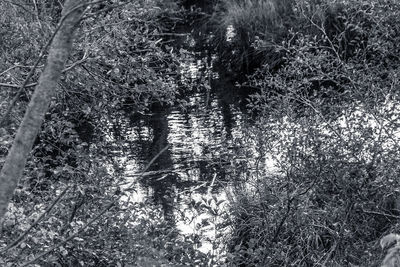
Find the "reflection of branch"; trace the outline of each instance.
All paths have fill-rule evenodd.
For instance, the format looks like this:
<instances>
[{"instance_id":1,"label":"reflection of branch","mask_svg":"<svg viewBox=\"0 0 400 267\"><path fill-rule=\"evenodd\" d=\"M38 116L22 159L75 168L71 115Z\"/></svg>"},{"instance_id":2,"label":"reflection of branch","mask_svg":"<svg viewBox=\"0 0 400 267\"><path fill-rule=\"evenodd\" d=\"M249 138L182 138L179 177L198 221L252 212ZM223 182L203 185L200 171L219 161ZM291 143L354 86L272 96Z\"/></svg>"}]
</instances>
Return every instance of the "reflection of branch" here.
<instances>
[{"instance_id":1,"label":"reflection of branch","mask_svg":"<svg viewBox=\"0 0 400 267\"><path fill-rule=\"evenodd\" d=\"M193 188L185 190L182 191L177 193L176 195L179 195L184 194L190 192L194 192L198 189L203 188L201 187L207 188L207 182L208 181L204 182L201 184Z\"/></svg>"},{"instance_id":2,"label":"reflection of branch","mask_svg":"<svg viewBox=\"0 0 400 267\"><path fill-rule=\"evenodd\" d=\"M137 179L137 180L142 179L144 174L148 169L155 161L159 157L169 148L169 145L168 145L164 147L158 154L154 156L151 160L146 166ZM132 189L133 186L136 181L136 180L132 182L129 187L124 190L126 191Z\"/></svg>"}]
</instances>

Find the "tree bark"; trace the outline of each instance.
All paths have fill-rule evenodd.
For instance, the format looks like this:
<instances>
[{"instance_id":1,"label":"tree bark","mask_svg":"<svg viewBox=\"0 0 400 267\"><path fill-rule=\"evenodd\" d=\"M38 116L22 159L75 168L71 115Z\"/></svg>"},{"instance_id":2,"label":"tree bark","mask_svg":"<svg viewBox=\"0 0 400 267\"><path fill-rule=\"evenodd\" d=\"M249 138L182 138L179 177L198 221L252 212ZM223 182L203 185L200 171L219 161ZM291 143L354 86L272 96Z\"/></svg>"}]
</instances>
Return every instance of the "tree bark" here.
<instances>
[{"instance_id":1,"label":"tree bark","mask_svg":"<svg viewBox=\"0 0 400 267\"><path fill-rule=\"evenodd\" d=\"M9 151L4 164L0 173L0 221L1 223L19 180L23 174L24 169L35 139L43 121L63 70L71 50L74 30L78 24L85 8L82 4L87 0L67 0L62 11L62 15L57 32L50 47L46 66L40 77L31 100L28 106L23 119L20 125L11 148Z\"/></svg>"}]
</instances>

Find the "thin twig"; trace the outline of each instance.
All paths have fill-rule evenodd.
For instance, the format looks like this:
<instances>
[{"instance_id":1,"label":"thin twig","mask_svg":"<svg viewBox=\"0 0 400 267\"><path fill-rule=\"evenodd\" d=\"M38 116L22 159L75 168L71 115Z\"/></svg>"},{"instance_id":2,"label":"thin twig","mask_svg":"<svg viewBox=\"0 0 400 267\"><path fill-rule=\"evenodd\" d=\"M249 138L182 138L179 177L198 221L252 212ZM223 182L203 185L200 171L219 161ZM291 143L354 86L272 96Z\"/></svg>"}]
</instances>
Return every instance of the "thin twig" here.
<instances>
[{"instance_id":1,"label":"thin twig","mask_svg":"<svg viewBox=\"0 0 400 267\"><path fill-rule=\"evenodd\" d=\"M0 83L0 87L16 88L21 88L21 85L16 84L12 84ZM26 88L33 87L37 85L36 81L35 83L28 84L23 87Z\"/></svg>"},{"instance_id":2,"label":"thin twig","mask_svg":"<svg viewBox=\"0 0 400 267\"><path fill-rule=\"evenodd\" d=\"M33 1L35 12L36 19L38 23L41 30L43 31L43 28L41 22L40 23L39 11L36 0L33 0Z\"/></svg>"},{"instance_id":3,"label":"thin twig","mask_svg":"<svg viewBox=\"0 0 400 267\"><path fill-rule=\"evenodd\" d=\"M30 79L33 75L37 67L44 56L44 55L48 48L51 44L54 38L60 29L65 19L70 13L67 14L67 15L63 17L55 30L50 38L46 44L42 49L40 54L38 58L28 74L23 83L19 88L19 89L15 95L3 116L0 121L0 127L2 127L11 112L12 109L16 103L20 95L24 89L27 85Z\"/></svg>"},{"instance_id":4,"label":"thin twig","mask_svg":"<svg viewBox=\"0 0 400 267\"><path fill-rule=\"evenodd\" d=\"M15 65L13 66L12 66L4 71L0 73L0 77L1 76L15 68L20 67L19 65Z\"/></svg>"},{"instance_id":5,"label":"thin twig","mask_svg":"<svg viewBox=\"0 0 400 267\"><path fill-rule=\"evenodd\" d=\"M52 209L62 198L68 190L71 187L67 186L61 193L47 208L34 222L27 230L16 239L12 242L5 248L0 251L2 254L6 252L12 248L18 245L37 224L43 219L46 214L50 214L49 213Z\"/></svg>"},{"instance_id":6,"label":"thin twig","mask_svg":"<svg viewBox=\"0 0 400 267\"><path fill-rule=\"evenodd\" d=\"M4 0L3 1L15 6L20 7L20 8L34 16L34 13L29 10L24 6L22 4L16 3L14 2L16 1L12 1Z\"/></svg>"},{"instance_id":7,"label":"thin twig","mask_svg":"<svg viewBox=\"0 0 400 267\"><path fill-rule=\"evenodd\" d=\"M28 74L23 83L12 100L4 115L3 116L0 121L0 127L2 127L10 114L12 109L16 103L20 95L24 89L27 85L30 79L33 75L38 65L44 56L44 55L48 48L51 44L54 38L60 29L67 17L75 11L83 7L88 6L106 1L104 0L98 0L100 1L96 1L88 3L80 4L73 8L61 18L61 19L52 35L46 44L41 51L40 55L39 56L34 65Z\"/></svg>"},{"instance_id":8,"label":"thin twig","mask_svg":"<svg viewBox=\"0 0 400 267\"><path fill-rule=\"evenodd\" d=\"M342 61L338 51L337 50L332 41L329 37L325 30L323 26L320 26L315 23L312 18L310 18L305 14L303 10L301 12L304 17L305 18L314 26L319 30L322 32L322 33L327 39L331 49L332 49L336 56L339 62L341 63Z\"/></svg>"},{"instance_id":9,"label":"thin twig","mask_svg":"<svg viewBox=\"0 0 400 267\"><path fill-rule=\"evenodd\" d=\"M55 249L61 246L74 238L80 234L80 233L94 222L96 221L106 212L113 206L117 204L117 200L115 200L111 202L111 203L101 210L99 214L97 215L86 224L83 226L75 233L66 239L55 245L50 248L44 252L40 254L33 259L20 265L19 267L24 267L35 262L39 259L53 251ZM155 156L152 159L146 166L139 177L140 178L161 154L166 151L169 147L169 145L165 147ZM128 189L135 183L132 183L130 187L122 191L128 191Z\"/></svg>"},{"instance_id":10,"label":"thin twig","mask_svg":"<svg viewBox=\"0 0 400 267\"><path fill-rule=\"evenodd\" d=\"M83 63L84 63L90 59L84 56L85 57L73 63L67 67L61 72L64 73L65 73L70 70ZM0 87L18 88L21 88L21 85L17 84L5 83L0 83ZM36 83L32 83L25 85L24 89L25 88L33 87L37 85L37 81Z\"/></svg>"},{"instance_id":11,"label":"thin twig","mask_svg":"<svg viewBox=\"0 0 400 267\"><path fill-rule=\"evenodd\" d=\"M79 60L71 64L65 68L62 72L62 73L66 73L66 72L87 61L94 58L90 58L90 59L87 57L87 53L86 52L82 59ZM22 85L14 84L0 83L0 87L18 88L22 87L20 86ZM37 85L37 82L29 84L28 84L24 87L26 88L33 87ZM21 66L13 66L16 67L23 67Z\"/></svg>"},{"instance_id":12,"label":"thin twig","mask_svg":"<svg viewBox=\"0 0 400 267\"><path fill-rule=\"evenodd\" d=\"M328 253L323 263L322 262L322 267L325 267L332 256L332 255L335 251L337 248L337 244L335 241L335 243L330 249L328 252Z\"/></svg>"},{"instance_id":13,"label":"thin twig","mask_svg":"<svg viewBox=\"0 0 400 267\"><path fill-rule=\"evenodd\" d=\"M108 205L96 216L83 226L75 233L66 239L55 245L37 256L33 259L20 265L19 267L24 267L35 262L39 259L53 251L55 249L61 246L79 235L80 233L94 222L96 221L113 206L117 203L116 202L115 200Z\"/></svg>"},{"instance_id":14,"label":"thin twig","mask_svg":"<svg viewBox=\"0 0 400 267\"><path fill-rule=\"evenodd\" d=\"M58 3L63 10L64 7L60 0L57 0Z\"/></svg>"},{"instance_id":15,"label":"thin twig","mask_svg":"<svg viewBox=\"0 0 400 267\"><path fill-rule=\"evenodd\" d=\"M398 220L400 219L400 216L398 216L386 213L378 212L374 211L370 211L362 209L362 212L368 214L377 215L386 217Z\"/></svg>"},{"instance_id":16,"label":"thin twig","mask_svg":"<svg viewBox=\"0 0 400 267\"><path fill-rule=\"evenodd\" d=\"M154 156L151 160L146 166L137 179L130 184L124 191L127 191L131 189L136 182L137 180L142 179L142 178L144 174L148 169L157 159L162 154L169 148L169 145L168 145L164 147L158 154Z\"/></svg>"},{"instance_id":17,"label":"thin twig","mask_svg":"<svg viewBox=\"0 0 400 267\"><path fill-rule=\"evenodd\" d=\"M86 16L82 17L82 21L83 20L90 18L95 17L99 14L104 13L102 12L106 12L112 9L115 9L121 6L123 6L127 4L127 2L119 4L118 4L107 7L107 9L101 10L91 13Z\"/></svg>"},{"instance_id":18,"label":"thin twig","mask_svg":"<svg viewBox=\"0 0 400 267\"><path fill-rule=\"evenodd\" d=\"M73 63L69 66L65 68L62 72L63 73L64 73L72 69L81 64L87 62L85 61L89 60L88 55L87 57L87 52L86 50L82 58L82 59L79 60Z\"/></svg>"}]
</instances>

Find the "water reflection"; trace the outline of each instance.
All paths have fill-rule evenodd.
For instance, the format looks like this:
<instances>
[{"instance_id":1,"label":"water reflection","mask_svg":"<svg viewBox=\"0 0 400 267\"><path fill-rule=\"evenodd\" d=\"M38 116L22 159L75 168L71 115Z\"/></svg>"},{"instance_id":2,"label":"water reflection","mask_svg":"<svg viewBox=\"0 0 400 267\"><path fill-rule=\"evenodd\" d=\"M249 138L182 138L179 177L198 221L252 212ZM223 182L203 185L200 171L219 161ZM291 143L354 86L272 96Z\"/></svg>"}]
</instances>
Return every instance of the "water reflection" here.
<instances>
[{"instance_id":1,"label":"water reflection","mask_svg":"<svg viewBox=\"0 0 400 267\"><path fill-rule=\"evenodd\" d=\"M156 174L154 175L149 175L144 179L142 180L144 185L153 188L153 197L156 203L161 204L164 214L165 219L169 222L174 222L173 213L174 189L174 185L177 184L177 174L173 172L173 162L171 156L171 151L168 149L160 155L148 169ZM158 104L154 104L151 109L152 113L149 119L149 127L152 131L152 140L148 148L147 161L151 161L162 150L169 145L168 140L169 129L168 125L167 114L168 111Z\"/></svg>"},{"instance_id":2,"label":"water reflection","mask_svg":"<svg viewBox=\"0 0 400 267\"><path fill-rule=\"evenodd\" d=\"M189 204L204 197L210 199L216 196L220 199L226 199L223 187L228 181L227 167L230 163L230 155L234 155L235 151L232 146L232 140L241 136L245 117L236 105L227 101L235 98L220 99L219 94L202 92L188 96L188 104L184 107L164 107L160 105L153 105L148 114L117 114L112 128L113 138L121 143L121 152L114 155L125 167L126 184L134 183L135 190L130 198L134 202L143 202L150 199L162 208L165 220L183 233L196 233L196 226L211 215L199 213L196 207ZM168 149L158 157L145 173L140 178L138 172L168 144ZM201 242L203 252L211 250L211 242ZM203 238L207 236L211 241L216 232L206 232Z\"/></svg>"},{"instance_id":3,"label":"water reflection","mask_svg":"<svg viewBox=\"0 0 400 267\"><path fill-rule=\"evenodd\" d=\"M189 34L174 46L178 50L181 57L180 70L177 81L183 92L181 96L183 105L168 107L154 104L146 114L133 113L128 110L115 115L111 120L112 130L112 138L120 143L120 148L115 148L115 157L125 168L126 184L134 184L135 190L129 199L134 202L143 202L150 199L163 210L164 216L171 226L176 227L183 233L196 233L197 225L207 218L210 218L210 214L200 212L192 203L204 198L209 200L226 199L224 188L231 176L229 170L233 161L238 158L237 151L233 145L234 141L243 137L247 118L243 111L244 96L239 95L238 88L234 86L228 78L222 76L218 73L212 71L215 58L209 50L204 46L204 35ZM143 169L165 146L170 146L149 168L140 178L137 172ZM203 251L211 250L210 243L203 243ZM215 231L206 233L209 239L215 239ZM195 38L203 38L199 41Z\"/></svg>"},{"instance_id":4,"label":"water reflection","mask_svg":"<svg viewBox=\"0 0 400 267\"><path fill-rule=\"evenodd\" d=\"M143 165L148 162L166 146L170 145L169 149L160 156L152 165L139 184L142 187L151 187L153 196L157 203L163 204L166 214L170 215L175 191L180 192L189 188L197 187L205 182L210 183L215 174L217 180L224 181L226 177L224 165L227 164L226 159L227 149L232 136L232 130L242 124L235 121L243 119L240 111L229 104L223 106L213 93L209 106L206 102L207 96L203 93L197 93L189 98L189 106L183 110L178 107L169 109L159 106L153 106L151 114L138 116L126 120L125 128L126 134L130 138L133 155L128 163L137 167L137 163ZM136 175L128 171L127 176L133 177ZM136 170L128 166L128 170Z\"/></svg>"}]
</instances>

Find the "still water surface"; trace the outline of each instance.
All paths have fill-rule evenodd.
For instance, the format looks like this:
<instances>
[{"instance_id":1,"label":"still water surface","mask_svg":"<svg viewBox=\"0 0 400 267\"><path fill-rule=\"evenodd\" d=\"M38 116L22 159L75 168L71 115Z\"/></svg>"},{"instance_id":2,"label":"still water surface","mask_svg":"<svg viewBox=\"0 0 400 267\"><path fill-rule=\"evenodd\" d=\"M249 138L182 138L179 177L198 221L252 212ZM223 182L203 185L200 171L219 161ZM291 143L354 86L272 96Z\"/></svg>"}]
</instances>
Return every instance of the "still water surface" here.
<instances>
[{"instance_id":1,"label":"still water surface","mask_svg":"<svg viewBox=\"0 0 400 267\"><path fill-rule=\"evenodd\" d=\"M231 163L231 159L238 157L233 143L235 139L240 139L243 134L244 126L247 122L247 117L235 103L227 103L226 99L221 99L217 94L210 92L194 92L188 99L188 104L183 108L178 106L169 108L157 107L147 114L143 114L120 117L119 126L124 130L118 134L124 135L124 149L117 153L119 162L126 166L124 175L127 185L134 183L135 190L130 197L133 202L142 202L149 199L153 200L155 204L161 206L165 217L183 233L191 234L196 232L196 224L210 215L198 213L190 203L204 199L215 198L219 200L226 200L226 191L229 184L229 176L226 172ZM143 169L146 164L166 146L168 147L141 177L137 171ZM204 241L200 249L205 252L210 250L210 244ZM206 234L212 240L215 233L209 230Z\"/></svg>"}]
</instances>

